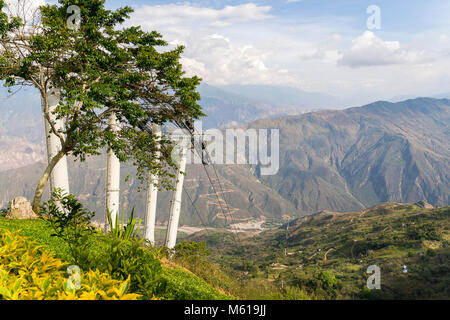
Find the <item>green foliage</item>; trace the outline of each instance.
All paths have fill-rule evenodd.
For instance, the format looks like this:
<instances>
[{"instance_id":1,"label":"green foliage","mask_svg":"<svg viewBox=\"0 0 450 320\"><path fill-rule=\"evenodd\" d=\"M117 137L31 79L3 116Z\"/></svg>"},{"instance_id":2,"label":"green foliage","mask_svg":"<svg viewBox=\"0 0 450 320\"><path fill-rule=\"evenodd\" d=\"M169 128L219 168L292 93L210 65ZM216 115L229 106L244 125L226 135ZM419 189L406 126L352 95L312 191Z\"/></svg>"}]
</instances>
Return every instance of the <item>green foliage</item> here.
<instances>
[{"instance_id":1,"label":"green foliage","mask_svg":"<svg viewBox=\"0 0 450 320\"><path fill-rule=\"evenodd\" d=\"M124 281L113 280L110 275L96 271L91 271L80 274L79 288L68 285L68 276L64 270L67 264L56 258L48 251L16 233L5 230L0 235L0 300L30 300L55 299L86 300L137 299L140 295L127 293L129 289L129 278Z\"/></svg>"},{"instance_id":2,"label":"green foliage","mask_svg":"<svg viewBox=\"0 0 450 320\"><path fill-rule=\"evenodd\" d=\"M84 268L97 268L101 271L109 274L115 279L125 280L130 276L130 289L134 292L141 294L144 299L150 299L164 291L165 285L164 281L161 277L162 269L162 265L149 248L143 247L141 242L130 240L118 239L118 238L105 236L97 239L97 247L87 252L86 256Z\"/></svg>"},{"instance_id":3,"label":"green foliage","mask_svg":"<svg viewBox=\"0 0 450 320\"><path fill-rule=\"evenodd\" d=\"M145 242L134 239L123 239L110 235L101 236L96 238L96 246L91 248L85 252L85 259L82 259L87 262L83 267L87 269L95 267L101 271L109 274L115 279L123 280L130 276L130 290L141 295L144 300L157 298L168 299L217 299L229 296L220 293L205 281L200 279L177 267L171 268L164 267L159 260L168 254L163 248L157 249L147 245ZM191 250L196 245L190 245ZM197 252L197 248L194 248L193 252Z\"/></svg>"},{"instance_id":4,"label":"green foliage","mask_svg":"<svg viewBox=\"0 0 450 320\"><path fill-rule=\"evenodd\" d=\"M287 286L285 290L283 297L284 300L311 300L311 295L309 294L305 290L301 289L297 286Z\"/></svg>"},{"instance_id":5,"label":"green foliage","mask_svg":"<svg viewBox=\"0 0 450 320\"><path fill-rule=\"evenodd\" d=\"M303 294L303 293L311 299L334 299L337 297L337 293L339 286L339 282L334 275L334 274L329 271L325 270L309 275L291 270L287 270L279 275L277 282L280 286L283 282L286 288L291 287L292 293L298 288L299 294Z\"/></svg>"},{"instance_id":6,"label":"green foliage","mask_svg":"<svg viewBox=\"0 0 450 320\"><path fill-rule=\"evenodd\" d=\"M318 278L322 283L322 287L325 289L335 289L338 283L338 281L332 273L328 271L323 271L319 274Z\"/></svg>"},{"instance_id":7,"label":"green foliage","mask_svg":"<svg viewBox=\"0 0 450 320\"><path fill-rule=\"evenodd\" d=\"M184 300L227 300L233 298L230 296L219 292L204 280L178 267L164 269L162 276L165 281L165 290L159 294L165 299Z\"/></svg>"},{"instance_id":8,"label":"green foliage","mask_svg":"<svg viewBox=\"0 0 450 320\"><path fill-rule=\"evenodd\" d=\"M33 239L37 243L44 245L52 250L58 258L60 258L65 261L72 261L72 256L70 250L66 242L55 236L51 236L54 232L54 230L46 220L17 220L0 217L0 233L5 230L14 231L27 238Z\"/></svg>"},{"instance_id":9,"label":"green foliage","mask_svg":"<svg viewBox=\"0 0 450 320\"><path fill-rule=\"evenodd\" d=\"M61 189L55 189L50 200L41 207L41 214L50 224L54 231L52 236L56 236L65 241L70 249L74 263L78 265L83 264L82 258L87 248L92 243L88 240L93 233L94 229L89 220L96 214L83 208L83 205L72 195L63 194Z\"/></svg>"},{"instance_id":10,"label":"green foliage","mask_svg":"<svg viewBox=\"0 0 450 320\"><path fill-rule=\"evenodd\" d=\"M426 225L416 226L416 225L408 227L407 234L408 238L412 240L435 240L439 241L442 238L438 231L436 227L431 224L424 224Z\"/></svg>"},{"instance_id":11,"label":"green foliage","mask_svg":"<svg viewBox=\"0 0 450 320\"><path fill-rule=\"evenodd\" d=\"M391 292L384 290L371 290L366 287L368 286L363 286L361 290L357 295L356 297L359 299L370 300L391 300L395 299L395 295Z\"/></svg>"},{"instance_id":12,"label":"green foliage","mask_svg":"<svg viewBox=\"0 0 450 320\"><path fill-rule=\"evenodd\" d=\"M287 288L293 287L305 291L313 299L449 299L450 291L446 286L450 278L449 268L446 268L450 254L449 238L450 234L450 207L430 209L425 209L415 206L399 204L383 204L373 208L358 212L337 214L330 220L330 215L322 214L304 218L290 226L287 253L283 252L286 245L286 231L277 229L244 239L237 246L235 242L208 242L208 238L203 237L207 242L212 254L206 258L217 263L233 278L243 277L242 290L230 291L238 297L279 299L288 298ZM378 265L382 271L382 290L364 290L369 275L366 271L369 265ZM242 259L246 262L247 271L251 271L249 275L243 276ZM263 287L274 292L271 296L262 294ZM408 266L408 273L403 275L401 267L404 264Z\"/></svg>"},{"instance_id":13,"label":"green foliage","mask_svg":"<svg viewBox=\"0 0 450 320\"><path fill-rule=\"evenodd\" d=\"M171 170L175 165L168 154L158 159L154 156L156 151L156 137L143 128L150 119L153 123L178 122L189 122L204 115L199 104L200 96L196 90L200 82L199 77L185 77L180 60L184 48L180 46L171 50L167 49L168 43L155 31L147 32L136 26L123 28L123 24L134 10L128 6L114 10L106 10L104 0L60 0L55 4L50 4L40 7L40 21L34 33L22 35L21 17L10 17L0 14L0 79L6 80L6 86L31 85L40 90L44 103L44 115L49 118L47 93L51 84L60 89L60 102L55 111L56 117L64 121L64 132L53 131L62 140L62 151L84 161L88 155L98 155L104 147L113 151L122 162L130 160L138 167L137 176L144 181L150 172L157 174L163 187L170 188L174 176ZM74 4L80 8L82 20L79 28L72 30L67 25L67 8ZM111 114L115 114L121 124L118 133L106 124ZM163 138L162 142L170 149L171 142ZM24 49L18 52L19 47Z\"/></svg>"},{"instance_id":14,"label":"green foliage","mask_svg":"<svg viewBox=\"0 0 450 320\"><path fill-rule=\"evenodd\" d=\"M188 257L205 257L211 254L210 250L206 248L206 242L196 242L192 241L190 242L184 241L175 245L175 258Z\"/></svg>"},{"instance_id":15,"label":"green foliage","mask_svg":"<svg viewBox=\"0 0 450 320\"><path fill-rule=\"evenodd\" d=\"M110 210L107 210L107 216L109 227L111 231L110 234L114 237L120 239L128 240L133 239L137 239L138 234L140 225L142 220L138 218L133 219L134 213L134 207L129 215L128 222L125 226L124 221L124 213L122 216L122 220L120 224L118 214L116 214L114 223L113 223Z\"/></svg>"},{"instance_id":16,"label":"green foliage","mask_svg":"<svg viewBox=\"0 0 450 320\"><path fill-rule=\"evenodd\" d=\"M183 269L169 266L164 266L161 262L167 255L165 248L154 248L141 241L122 240L95 232L88 238L92 245L88 245L86 250L82 253L80 261L83 262L80 266L82 270L96 269L100 272L107 273L111 272L116 280L122 281L130 275L128 292L141 293L143 299L175 299L183 297L192 300L194 296L206 299L229 299L230 295L222 294L209 283L202 280ZM26 235L41 244L45 244L60 257L71 260L71 254L66 242L58 237L51 236L54 232L49 223L43 220L11 220L0 217L0 231L7 230L17 230L22 234Z\"/></svg>"},{"instance_id":17,"label":"green foliage","mask_svg":"<svg viewBox=\"0 0 450 320\"><path fill-rule=\"evenodd\" d=\"M427 256L433 257L436 256L436 251L430 248L428 248L426 252Z\"/></svg>"},{"instance_id":18,"label":"green foliage","mask_svg":"<svg viewBox=\"0 0 450 320\"><path fill-rule=\"evenodd\" d=\"M229 292L237 292L233 290L241 286L240 284L223 272L221 267L218 265L210 262L207 258L211 253L207 247L205 242L183 241L175 246L174 254L171 258L178 264L186 268L205 281L214 287Z\"/></svg>"},{"instance_id":19,"label":"green foliage","mask_svg":"<svg viewBox=\"0 0 450 320\"><path fill-rule=\"evenodd\" d=\"M274 299L278 300L287 299L310 299L313 297L304 290L293 287L288 287L284 290L280 290L271 283L262 282L258 279L259 269L260 269L256 263L246 261L245 270L248 270L250 277L245 278L240 275L235 274L232 270L227 270L225 266L214 263L208 260L211 252L207 247L206 242L183 241L175 246L175 253L172 258L178 264L186 268L212 286L242 299ZM167 287L171 287L170 280Z\"/></svg>"}]
</instances>

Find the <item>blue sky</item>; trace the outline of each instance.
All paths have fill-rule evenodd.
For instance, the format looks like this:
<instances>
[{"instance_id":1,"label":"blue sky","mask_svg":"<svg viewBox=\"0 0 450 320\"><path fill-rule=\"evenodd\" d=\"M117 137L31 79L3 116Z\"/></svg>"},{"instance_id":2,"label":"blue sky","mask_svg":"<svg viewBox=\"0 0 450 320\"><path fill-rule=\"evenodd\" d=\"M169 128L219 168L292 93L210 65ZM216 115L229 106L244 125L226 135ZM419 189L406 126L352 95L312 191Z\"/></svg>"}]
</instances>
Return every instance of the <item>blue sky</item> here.
<instances>
[{"instance_id":1,"label":"blue sky","mask_svg":"<svg viewBox=\"0 0 450 320\"><path fill-rule=\"evenodd\" d=\"M290 86L309 91L322 92L338 96L355 97L355 101L367 102L405 95L420 96L429 96L450 91L450 0L281 0L277 1L257 0L242 1L202 0L184 1L106 0L106 4L110 9L128 5L136 9L126 25L140 25L144 30L158 30L172 46L181 44L186 47L183 57L183 65L188 75L200 75L206 83L213 85L242 84L264 84ZM369 16L366 9L374 4L380 9L380 29L369 29L367 23Z\"/></svg>"}]
</instances>

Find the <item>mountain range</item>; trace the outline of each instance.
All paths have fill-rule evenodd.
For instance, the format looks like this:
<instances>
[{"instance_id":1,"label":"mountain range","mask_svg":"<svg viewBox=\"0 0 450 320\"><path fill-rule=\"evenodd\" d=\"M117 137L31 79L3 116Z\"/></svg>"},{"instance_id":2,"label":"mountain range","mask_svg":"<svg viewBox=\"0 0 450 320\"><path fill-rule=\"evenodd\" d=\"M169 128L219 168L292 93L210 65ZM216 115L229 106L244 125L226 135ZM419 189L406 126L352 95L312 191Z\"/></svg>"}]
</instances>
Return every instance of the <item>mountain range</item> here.
<instances>
[{"instance_id":1,"label":"mountain range","mask_svg":"<svg viewBox=\"0 0 450 320\"><path fill-rule=\"evenodd\" d=\"M308 213L321 210L348 211L361 209L383 202L415 202L421 200L426 200L436 206L448 205L450 201L450 100L444 99L419 98L396 103L385 102L381 101L361 107L335 111L321 111L298 116L256 121L246 127L261 128L280 128L280 169L277 175L261 177L262 182L275 190L286 199L293 203L298 210Z\"/></svg>"},{"instance_id":2,"label":"mountain range","mask_svg":"<svg viewBox=\"0 0 450 320\"><path fill-rule=\"evenodd\" d=\"M316 109L322 109L334 104L336 98L320 93L310 93L294 88L270 86L244 86L218 87L202 84L198 88L202 98L200 104L208 116L201 119L203 129L218 128L247 123L262 118L301 114ZM6 88L0 88L0 148L2 152L0 159L0 171L25 166L44 158L43 138L44 136L39 94L32 88L27 88L9 93ZM262 95L262 92L270 92L270 94ZM269 95L273 99L268 99Z\"/></svg>"},{"instance_id":3,"label":"mountain range","mask_svg":"<svg viewBox=\"0 0 450 320\"><path fill-rule=\"evenodd\" d=\"M204 128L232 125L242 128L275 128L280 130L280 170L273 176L261 176L255 165L217 165L215 170L209 166L209 175L213 180L212 186L202 165L188 165L185 183L181 224L196 226L220 226L227 222L243 222L249 219L266 220L308 215L323 210L338 212L360 210L382 202L413 202L425 200L435 206L444 206L450 204L450 138L450 101L446 99L418 98L395 103L383 101L343 110L322 110L311 112L299 107L296 115L289 115L288 109L270 109L274 102L261 102L238 92L231 93L220 88L203 85L202 101L204 112L209 115L203 123ZM24 107L17 107L0 120L0 145L1 149L0 174L0 207L5 206L12 197L22 195L31 198L38 178L43 170L44 151L39 110L33 113ZM90 209L100 213L97 218L102 219L106 166L104 157L96 157L82 163L69 161L71 189ZM146 192L137 192L139 185L131 166L124 164L122 172L122 205L126 213L134 206L138 215L143 216ZM172 192L161 192L158 205L158 223L167 223ZM221 188L217 186L216 172L221 182Z\"/></svg>"}]
</instances>

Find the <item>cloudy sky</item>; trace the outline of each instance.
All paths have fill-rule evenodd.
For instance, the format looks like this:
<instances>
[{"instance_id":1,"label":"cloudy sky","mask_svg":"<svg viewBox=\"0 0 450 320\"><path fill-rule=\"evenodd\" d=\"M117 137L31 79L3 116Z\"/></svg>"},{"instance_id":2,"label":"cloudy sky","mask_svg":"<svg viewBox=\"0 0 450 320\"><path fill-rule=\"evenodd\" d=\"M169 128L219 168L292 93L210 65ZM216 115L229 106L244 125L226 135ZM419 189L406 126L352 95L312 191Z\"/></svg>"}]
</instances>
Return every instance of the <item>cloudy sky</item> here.
<instances>
[{"instance_id":1,"label":"cloudy sky","mask_svg":"<svg viewBox=\"0 0 450 320\"><path fill-rule=\"evenodd\" d=\"M198 0L194 1L106 0L107 7L112 8L128 5L134 8L135 12L127 23L141 26L146 30L157 30L173 45L182 44L186 47L183 59L186 73L199 75L207 83L214 85L237 84L266 84L296 87L304 90L328 93L333 95L363 97L368 100L388 99L402 95L431 95L450 92L450 0L284 0L272 1L260 0L246 1ZM374 16L373 5L378 5L380 20Z\"/></svg>"}]
</instances>

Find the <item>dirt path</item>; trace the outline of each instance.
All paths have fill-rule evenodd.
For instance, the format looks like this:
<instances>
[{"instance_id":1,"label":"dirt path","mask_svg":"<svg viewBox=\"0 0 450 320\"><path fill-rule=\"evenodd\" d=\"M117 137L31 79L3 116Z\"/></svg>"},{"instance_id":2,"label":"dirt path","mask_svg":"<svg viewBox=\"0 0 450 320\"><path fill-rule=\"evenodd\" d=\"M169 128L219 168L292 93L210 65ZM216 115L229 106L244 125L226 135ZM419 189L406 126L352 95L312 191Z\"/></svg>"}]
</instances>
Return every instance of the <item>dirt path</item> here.
<instances>
[{"instance_id":1,"label":"dirt path","mask_svg":"<svg viewBox=\"0 0 450 320\"><path fill-rule=\"evenodd\" d=\"M323 260L326 261L327 259L327 254L330 253L330 252L336 250L333 248L331 248L325 253L324 258Z\"/></svg>"}]
</instances>

